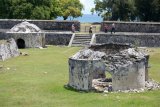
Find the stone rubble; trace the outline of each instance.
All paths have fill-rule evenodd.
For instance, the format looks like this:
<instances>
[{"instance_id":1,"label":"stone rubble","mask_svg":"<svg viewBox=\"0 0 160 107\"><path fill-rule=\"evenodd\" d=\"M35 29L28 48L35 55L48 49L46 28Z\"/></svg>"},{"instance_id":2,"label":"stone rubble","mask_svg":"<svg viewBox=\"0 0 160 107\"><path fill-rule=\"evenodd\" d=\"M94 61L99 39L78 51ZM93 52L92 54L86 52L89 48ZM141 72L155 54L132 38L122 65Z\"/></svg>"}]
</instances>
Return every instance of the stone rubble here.
<instances>
[{"instance_id":1,"label":"stone rubble","mask_svg":"<svg viewBox=\"0 0 160 107\"><path fill-rule=\"evenodd\" d=\"M97 91L98 92L104 92L105 93L112 92L112 82L110 81L106 81L105 82L106 78L102 78L98 79L94 79L92 82L93 89ZM136 89L122 90L115 91L115 93L119 92L130 93L128 92L137 93L144 92L145 91L156 90L160 89L160 83L159 83L155 81L150 79L151 80L149 80L145 82L145 88Z\"/></svg>"},{"instance_id":2,"label":"stone rubble","mask_svg":"<svg viewBox=\"0 0 160 107\"><path fill-rule=\"evenodd\" d=\"M39 32L41 32L41 29L35 25L30 23L26 21L25 21L21 23L16 25L11 29L10 30L9 32L13 32L24 33Z\"/></svg>"},{"instance_id":3,"label":"stone rubble","mask_svg":"<svg viewBox=\"0 0 160 107\"><path fill-rule=\"evenodd\" d=\"M90 49L83 49L78 52L74 55L71 57L74 59L86 59L90 60L99 59L103 59L104 63L105 61L106 67L110 70L108 70L111 74L116 73L120 70L118 69L123 69L121 68L126 67L128 66L136 61L143 59L144 59L147 54L146 53L142 51L138 51L134 48L130 48L125 50L118 52L120 53L112 54L107 55L106 53L97 51L94 51Z\"/></svg>"},{"instance_id":4,"label":"stone rubble","mask_svg":"<svg viewBox=\"0 0 160 107\"><path fill-rule=\"evenodd\" d=\"M20 51L19 53L18 48L14 39L12 38L8 40L3 43L0 44L0 60L2 60L3 61L12 57L15 57L20 55Z\"/></svg>"},{"instance_id":5,"label":"stone rubble","mask_svg":"<svg viewBox=\"0 0 160 107\"><path fill-rule=\"evenodd\" d=\"M24 56L28 56L30 55L26 52L20 52L20 55Z\"/></svg>"},{"instance_id":6,"label":"stone rubble","mask_svg":"<svg viewBox=\"0 0 160 107\"><path fill-rule=\"evenodd\" d=\"M103 53L105 52L94 51L90 49L85 49L81 50L71 57L74 59L88 59L89 60L100 59L107 54Z\"/></svg>"},{"instance_id":7,"label":"stone rubble","mask_svg":"<svg viewBox=\"0 0 160 107\"><path fill-rule=\"evenodd\" d=\"M103 56L102 59L103 59L105 63L107 68L108 68L108 72L111 72L109 73L114 74L120 71L119 69L121 69L125 68L133 63L137 61L139 61L143 59L145 59L145 57L147 54L142 51L138 51L134 48L128 48L130 49L126 49L122 51L118 52L115 54L111 54Z\"/></svg>"}]
</instances>

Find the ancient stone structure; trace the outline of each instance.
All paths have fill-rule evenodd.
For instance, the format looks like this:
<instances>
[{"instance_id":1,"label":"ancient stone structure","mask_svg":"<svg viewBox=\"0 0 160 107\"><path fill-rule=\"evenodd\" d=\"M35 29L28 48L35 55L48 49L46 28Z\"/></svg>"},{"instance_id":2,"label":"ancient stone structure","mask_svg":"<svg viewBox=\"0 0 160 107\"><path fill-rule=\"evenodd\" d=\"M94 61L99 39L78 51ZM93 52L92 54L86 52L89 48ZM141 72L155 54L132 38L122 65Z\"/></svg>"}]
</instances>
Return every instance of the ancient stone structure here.
<instances>
[{"instance_id":1,"label":"ancient stone structure","mask_svg":"<svg viewBox=\"0 0 160 107\"><path fill-rule=\"evenodd\" d=\"M74 30L79 31L80 31L80 22L76 21L64 21L48 20L25 20L26 21L30 23L32 23L39 27L41 30L45 30L60 31L71 31L71 27L73 23L74 24L76 29ZM0 19L0 29L10 29L14 26L24 21L24 20L17 19Z\"/></svg>"},{"instance_id":2,"label":"ancient stone structure","mask_svg":"<svg viewBox=\"0 0 160 107\"><path fill-rule=\"evenodd\" d=\"M136 32L151 33L160 33L160 23L158 22L130 22L116 21L104 21L106 22L102 22L101 25L101 31L104 31L104 27L105 25L110 26L111 26L112 23L115 23L116 28L116 32Z\"/></svg>"},{"instance_id":3,"label":"ancient stone structure","mask_svg":"<svg viewBox=\"0 0 160 107\"><path fill-rule=\"evenodd\" d=\"M100 33L96 34L95 39L95 44L114 43L114 44L119 43L126 43L135 45L141 47L160 47L160 33L117 33L119 32L115 33L114 35L109 33Z\"/></svg>"},{"instance_id":4,"label":"ancient stone structure","mask_svg":"<svg viewBox=\"0 0 160 107\"><path fill-rule=\"evenodd\" d=\"M83 50L80 51L73 56L69 59L69 83L68 85L78 90L92 90L93 88L91 84L93 79L97 79L95 75L97 75L97 77L104 78L105 73L103 72L109 72L112 76L112 90L115 91L122 90L137 89L144 88L145 86L145 79L148 72L147 68L148 66L148 55L142 51L135 48L131 48L131 46L130 45L116 44L105 44L103 45L97 45L89 47L89 49Z\"/></svg>"},{"instance_id":5,"label":"ancient stone structure","mask_svg":"<svg viewBox=\"0 0 160 107\"><path fill-rule=\"evenodd\" d=\"M72 36L72 33L68 32L45 32L45 41L46 45L68 45Z\"/></svg>"},{"instance_id":6,"label":"ancient stone structure","mask_svg":"<svg viewBox=\"0 0 160 107\"><path fill-rule=\"evenodd\" d=\"M18 48L29 48L44 47L45 45L45 34L42 32L41 32L40 28L35 25L28 22L23 22L21 23L16 25L11 29L7 32L7 34L9 38L13 38L15 39L18 46Z\"/></svg>"},{"instance_id":7,"label":"ancient stone structure","mask_svg":"<svg viewBox=\"0 0 160 107\"><path fill-rule=\"evenodd\" d=\"M95 79L100 78L104 78L105 76L105 65L101 60L100 58L103 54L104 56L104 53L98 52L94 52L91 50L83 50L79 52L75 55L70 58L69 59L69 86L70 86L78 90L82 90L87 91L92 89L92 80ZM90 54L92 58L90 59L85 59L85 57L89 57Z\"/></svg>"},{"instance_id":8,"label":"ancient stone structure","mask_svg":"<svg viewBox=\"0 0 160 107\"><path fill-rule=\"evenodd\" d=\"M20 51L19 53L18 48L14 39L12 37L11 39L5 40L1 40L0 43L0 60L2 60L3 61L12 57L15 57L20 55Z\"/></svg>"},{"instance_id":9,"label":"ancient stone structure","mask_svg":"<svg viewBox=\"0 0 160 107\"><path fill-rule=\"evenodd\" d=\"M116 27L116 33L112 35L109 33L96 33L95 35L96 43L128 43L137 44L138 46L153 47L160 47L160 24L156 22L116 22L118 21L112 22L108 21L106 22L102 22L102 30L103 32L103 27L106 23L109 27L112 23L115 23ZM45 20L27 20L27 21L36 25L44 32L46 36L44 42L48 45L68 45L72 35L71 31L71 26L74 22L75 27L77 31L80 31L80 22L76 21L63 21ZM5 33L7 29L10 29L15 25L24 21L25 20L9 19L0 19L0 39L7 39L11 37L13 37L8 34ZM28 33L28 35L37 35L32 32L33 33ZM58 31L63 31L63 32L58 33L60 32ZM67 33L65 32L64 31L67 31Z\"/></svg>"}]
</instances>

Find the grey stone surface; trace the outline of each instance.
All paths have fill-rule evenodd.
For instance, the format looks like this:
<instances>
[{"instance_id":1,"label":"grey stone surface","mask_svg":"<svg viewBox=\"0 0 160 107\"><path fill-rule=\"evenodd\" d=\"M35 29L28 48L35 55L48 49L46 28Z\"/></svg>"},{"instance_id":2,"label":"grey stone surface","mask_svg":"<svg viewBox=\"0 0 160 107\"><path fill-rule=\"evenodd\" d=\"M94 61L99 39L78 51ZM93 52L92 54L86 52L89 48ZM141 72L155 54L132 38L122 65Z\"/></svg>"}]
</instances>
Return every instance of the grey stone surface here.
<instances>
[{"instance_id":1,"label":"grey stone surface","mask_svg":"<svg viewBox=\"0 0 160 107\"><path fill-rule=\"evenodd\" d=\"M69 82L68 84L69 86L75 88L73 89L88 91L93 89L92 86L92 80L98 78L104 78L105 74L105 67L104 63L100 60L84 60L86 59L80 60L70 58L69 61Z\"/></svg>"},{"instance_id":2,"label":"grey stone surface","mask_svg":"<svg viewBox=\"0 0 160 107\"><path fill-rule=\"evenodd\" d=\"M122 33L118 32L114 34L106 33L102 33L96 34L96 38L95 39L96 43L100 44L107 43L125 43L132 44L137 46L146 47L159 47L160 45L160 33Z\"/></svg>"},{"instance_id":3,"label":"grey stone surface","mask_svg":"<svg viewBox=\"0 0 160 107\"><path fill-rule=\"evenodd\" d=\"M41 33L41 29L35 25L28 22L22 22L16 25L7 32L7 34L9 37L10 38L14 38L16 41L19 48L29 48L44 47L45 45L45 35L42 31Z\"/></svg>"},{"instance_id":4,"label":"grey stone surface","mask_svg":"<svg viewBox=\"0 0 160 107\"><path fill-rule=\"evenodd\" d=\"M99 78L104 78L105 73L103 73L105 71L109 72L112 76L112 87L113 91L124 90L137 89L144 88L145 86L145 80L146 76L145 76L148 72L146 73L148 65L148 60L146 56L149 56L145 52L136 48L130 48L130 46L125 44L124 45L120 44L106 44L102 45L96 45L89 47L91 49L84 49L80 51L74 55L69 59L69 85L74 88L78 90L90 90L94 88L92 87L91 86L91 82L93 79L97 79L92 75L96 75L99 76L99 71L103 71L102 72L103 76ZM97 60L100 63L96 63ZM92 68L96 67L95 68L95 69Z\"/></svg>"},{"instance_id":5,"label":"grey stone surface","mask_svg":"<svg viewBox=\"0 0 160 107\"><path fill-rule=\"evenodd\" d=\"M130 22L116 21L104 21L106 22L102 22L101 25L101 31L104 31L104 26L106 23L108 27L109 26L111 29L111 24L114 23L115 23L115 26L116 32L139 32L154 33L160 33L160 23L158 22Z\"/></svg>"},{"instance_id":6,"label":"grey stone surface","mask_svg":"<svg viewBox=\"0 0 160 107\"><path fill-rule=\"evenodd\" d=\"M21 23L20 23L16 25L9 30L9 32L16 32L19 33L17 32L22 33L26 33L37 32L41 32L41 29L35 25L30 23L26 21Z\"/></svg>"},{"instance_id":7,"label":"grey stone surface","mask_svg":"<svg viewBox=\"0 0 160 107\"><path fill-rule=\"evenodd\" d=\"M8 38L13 38L17 41L16 42L20 39L24 40L25 46L25 48L32 48L45 47L45 34L43 33L8 33L7 36L8 34Z\"/></svg>"},{"instance_id":8,"label":"grey stone surface","mask_svg":"<svg viewBox=\"0 0 160 107\"><path fill-rule=\"evenodd\" d=\"M84 59L93 60L100 59L107 54L103 53L105 52L95 51L94 51L90 49L83 49L81 50L71 57L74 59Z\"/></svg>"},{"instance_id":9,"label":"grey stone surface","mask_svg":"<svg viewBox=\"0 0 160 107\"><path fill-rule=\"evenodd\" d=\"M13 40L15 39L10 38L12 39L10 39L6 41L7 40L1 41L0 46L0 60L2 60L3 61L12 57L15 57L20 55L20 51L19 53L18 48L15 41Z\"/></svg>"},{"instance_id":10,"label":"grey stone surface","mask_svg":"<svg viewBox=\"0 0 160 107\"><path fill-rule=\"evenodd\" d=\"M72 33L68 33L62 32L64 33L49 32L45 32L45 41L46 45L68 45L72 36Z\"/></svg>"},{"instance_id":11,"label":"grey stone surface","mask_svg":"<svg viewBox=\"0 0 160 107\"><path fill-rule=\"evenodd\" d=\"M14 26L24 21L26 21L30 23L32 23L36 25L42 30L50 30L54 31L52 30L61 31L71 31L71 27L73 23L75 25L75 29L76 31L80 31L80 22L76 21L63 21L47 20L29 20L13 19L0 19L0 29L10 29Z\"/></svg>"}]
</instances>

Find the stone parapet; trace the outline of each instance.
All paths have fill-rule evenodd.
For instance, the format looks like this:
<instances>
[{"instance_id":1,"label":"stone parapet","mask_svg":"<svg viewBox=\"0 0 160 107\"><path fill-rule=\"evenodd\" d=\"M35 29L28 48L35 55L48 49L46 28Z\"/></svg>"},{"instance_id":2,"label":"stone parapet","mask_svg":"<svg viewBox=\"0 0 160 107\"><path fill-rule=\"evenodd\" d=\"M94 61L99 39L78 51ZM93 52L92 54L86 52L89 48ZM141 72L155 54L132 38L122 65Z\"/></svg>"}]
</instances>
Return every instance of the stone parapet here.
<instances>
[{"instance_id":1,"label":"stone parapet","mask_svg":"<svg viewBox=\"0 0 160 107\"><path fill-rule=\"evenodd\" d=\"M62 32L64 33L49 32L45 32L45 41L46 45L68 45L72 36L72 33L68 33Z\"/></svg>"},{"instance_id":2,"label":"stone parapet","mask_svg":"<svg viewBox=\"0 0 160 107\"><path fill-rule=\"evenodd\" d=\"M136 46L147 47L160 47L160 33L132 33L118 32L114 34L106 33L102 33L96 34L95 40L97 44L110 43L127 43L132 44Z\"/></svg>"},{"instance_id":3,"label":"stone parapet","mask_svg":"<svg viewBox=\"0 0 160 107\"><path fill-rule=\"evenodd\" d=\"M65 31L71 31L71 27L73 23L75 25L75 29L76 31L80 31L80 22L76 21L63 21L47 20L30 20L14 19L0 19L0 29L10 29L15 25L24 21L26 21L33 24L37 25L40 29L45 30L50 30Z\"/></svg>"},{"instance_id":4,"label":"stone parapet","mask_svg":"<svg viewBox=\"0 0 160 107\"><path fill-rule=\"evenodd\" d=\"M160 22L131 22L115 21L105 21L101 23L101 31L104 31L104 26L107 25L110 32L112 23L116 24L115 25L115 28L116 32L139 32L154 33L160 33Z\"/></svg>"}]
</instances>

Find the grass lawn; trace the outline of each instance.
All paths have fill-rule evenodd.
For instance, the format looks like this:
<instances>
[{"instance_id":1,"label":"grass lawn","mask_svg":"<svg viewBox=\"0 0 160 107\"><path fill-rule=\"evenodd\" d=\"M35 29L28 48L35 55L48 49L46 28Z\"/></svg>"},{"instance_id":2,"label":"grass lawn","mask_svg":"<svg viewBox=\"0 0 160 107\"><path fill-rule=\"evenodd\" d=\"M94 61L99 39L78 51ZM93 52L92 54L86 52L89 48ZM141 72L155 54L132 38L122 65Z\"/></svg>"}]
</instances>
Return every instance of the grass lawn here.
<instances>
[{"instance_id":1,"label":"grass lawn","mask_svg":"<svg viewBox=\"0 0 160 107\"><path fill-rule=\"evenodd\" d=\"M107 94L90 92L88 93L71 91L64 88L64 85L68 83L68 57L72 55L77 52L81 48L73 47L70 48L66 47L51 46L46 49L41 50L39 49L25 49L20 51L28 52L30 56L22 56L10 59L6 61L0 63L0 65L3 65L3 68L0 68L0 107L160 107L160 90L156 91L152 91L141 93L111 93ZM150 75L155 80L160 82L160 48L153 48L151 52L150 62L151 68L149 69Z\"/></svg>"}]
</instances>

